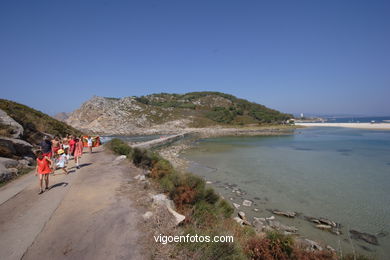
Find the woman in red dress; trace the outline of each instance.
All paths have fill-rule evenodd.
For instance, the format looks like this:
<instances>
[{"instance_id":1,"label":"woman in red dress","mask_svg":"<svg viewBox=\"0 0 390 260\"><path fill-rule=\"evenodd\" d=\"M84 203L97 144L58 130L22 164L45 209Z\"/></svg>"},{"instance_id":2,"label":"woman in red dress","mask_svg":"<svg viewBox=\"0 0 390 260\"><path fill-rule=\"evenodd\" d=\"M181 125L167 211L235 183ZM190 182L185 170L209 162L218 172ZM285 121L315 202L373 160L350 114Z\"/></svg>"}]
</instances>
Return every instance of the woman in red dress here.
<instances>
[{"instance_id":1,"label":"woman in red dress","mask_svg":"<svg viewBox=\"0 0 390 260\"><path fill-rule=\"evenodd\" d=\"M46 190L50 189L49 188L49 176L52 171L51 167L52 163L52 162L49 157L43 155L42 151L38 151L36 154L37 158L37 163L35 176L39 175L40 190L39 194L41 194L44 192L43 187L43 178L45 181Z\"/></svg>"}]
</instances>

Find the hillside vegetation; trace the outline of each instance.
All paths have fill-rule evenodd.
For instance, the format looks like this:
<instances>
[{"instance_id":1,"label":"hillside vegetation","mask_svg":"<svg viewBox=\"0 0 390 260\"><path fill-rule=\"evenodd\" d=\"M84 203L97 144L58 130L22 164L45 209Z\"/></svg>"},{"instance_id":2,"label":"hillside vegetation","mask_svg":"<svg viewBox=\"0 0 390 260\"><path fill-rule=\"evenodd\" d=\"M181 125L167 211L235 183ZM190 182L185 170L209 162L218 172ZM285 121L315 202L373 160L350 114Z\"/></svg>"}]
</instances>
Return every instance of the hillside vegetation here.
<instances>
[{"instance_id":1,"label":"hillside vegetation","mask_svg":"<svg viewBox=\"0 0 390 260\"><path fill-rule=\"evenodd\" d=\"M100 133L117 134L145 134L145 131L156 132L170 131L187 128L198 128L216 126L233 126L256 125L283 124L293 116L246 100L227 94L216 92L192 92L184 94L169 94L165 93L148 95L139 97L134 96L121 98L94 97L86 102L78 109L71 113L65 121L69 124L79 129Z\"/></svg>"},{"instance_id":2,"label":"hillside vegetation","mask_svg":"<svg viewBox=\"0 0 390 260\"><path fill-rule=\"evenodd\" d=\"M199 112L198 114L217 123L234 124L259 123L281 123L293 117L291 115L282 113L276 110L271 109L259 104L247 101L228 94L217 92L192 92L183 95L162 93L149 95L136 98L137 101L148 105L167 108L186 109L191 109Z\"/></svg>"},{"instance_id":3,"label":"hillside vegetation","mask_svg":"<svg viewBox=\"0 0 390 260\"><path fill-rule=\"evenodd\" d=\"M58 135L73 134L80 135L81 133L80 131L68 125L53 118L48 115L34 109L25 105L20 104L15 102L3 99L0 99L0 108L4 111L24 128L24 134L21 138L31 143L35 143L39 141L42 137L42 133L47 133L53 135ZM6 129L3 129L3 132L6 132Z\"/></svg>"}]
</instances>

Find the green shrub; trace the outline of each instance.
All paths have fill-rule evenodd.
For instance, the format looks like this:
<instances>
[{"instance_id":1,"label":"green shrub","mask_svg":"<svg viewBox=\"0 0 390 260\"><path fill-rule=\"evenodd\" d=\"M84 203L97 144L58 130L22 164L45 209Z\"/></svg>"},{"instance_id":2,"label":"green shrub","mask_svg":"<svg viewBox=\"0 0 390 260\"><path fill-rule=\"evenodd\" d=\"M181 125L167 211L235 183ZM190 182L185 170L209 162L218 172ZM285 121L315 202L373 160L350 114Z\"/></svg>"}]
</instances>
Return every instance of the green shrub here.
<instances>
[{"instance_id":1,"label":"green shrub","mask_svg":"<svg viewBox=\"0 0 390 260\"><path fill-rule=\"evenodd\" d=\"M214 189L211 188L207 188L205 191L205 196L204 194L205 201L206 201L211 204L215 204L219 199L219 195L215 193Z\"/></svg>"},{"instance_id":2,"label":"green shrub","mask_svg":"<svg viewBox=\"0 0 390 260\"><path fill-rule=\"evenodd\" d=\"M150 169L152 166L152 161L153 163L151 152L148 151L148 150L136 148L133 151L133 156L132 154L133 159L133 163L138 167L146 168Z\"/></svg>"},{"instance_id":3,"label":"green shrub","mask_svg":"<svg viewBox=\"0 0 390 260\"><path fill-rule=\"evenodd\" d=\"M225 218L230 218L234 211L234 208L225 200L220 200L217 205L218 208L221 213Z\"/></svg>"},{"instance_id":4,"label":"green shrub","mask_svg":"<svg viewBox=\"0 0 390 260\"><path fill-rule=\"evenodd\" d=\"M168 161L164 159L157 159L157 157L155 163L153 163L153 167L151 171L151 177L157 179L163 178L165 176L173 172L174 171L172 166L169 161Z\"/></svg>"},{"instance_id":5,"label":"green shrub","mask_svg":"<svg viewBox=\"0 0 390 260\"><path fill-rule=\"evenodd\" d=\"M287 235L284 235L278 232L274 231L275 232L270 232L267 234L267 238L269 239L271 247L279 247L283 252L289 256L291 256L293 252L294 246L294 241L292 237Z\"/></svg>"},{"instance_id":6,"label":"green shrub","mask_svg":"<svg viewBox=\"0 0 390 260\"><path fill-rule=\"evenodd\" d=\"M111 150L118 154L123 155L127 155L125 156L131 157L132 151L132 149L128 144L121 140L117 138L113 138L108 144Z\"/></svg>"}]
</instances>

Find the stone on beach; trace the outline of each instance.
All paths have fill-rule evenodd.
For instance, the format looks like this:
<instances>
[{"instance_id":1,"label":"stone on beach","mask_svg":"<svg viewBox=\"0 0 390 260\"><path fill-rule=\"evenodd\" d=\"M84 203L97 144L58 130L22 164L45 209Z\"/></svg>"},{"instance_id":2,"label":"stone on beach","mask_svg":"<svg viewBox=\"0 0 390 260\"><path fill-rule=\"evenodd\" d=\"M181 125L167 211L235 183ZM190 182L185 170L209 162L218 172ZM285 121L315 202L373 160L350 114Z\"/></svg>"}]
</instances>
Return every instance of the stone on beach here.
<instances>
[{"instance_id":1,"label":"stone on beach","mask_svg":"<svg viewBox=\"0 0 390 260\"><path fill-rule=\"evenodd\" d=\"M244 200L242 204L243 206L247 206L248 207L252 206L252 204L253 202L249 200Z\"/></svg>"}]
</instances>

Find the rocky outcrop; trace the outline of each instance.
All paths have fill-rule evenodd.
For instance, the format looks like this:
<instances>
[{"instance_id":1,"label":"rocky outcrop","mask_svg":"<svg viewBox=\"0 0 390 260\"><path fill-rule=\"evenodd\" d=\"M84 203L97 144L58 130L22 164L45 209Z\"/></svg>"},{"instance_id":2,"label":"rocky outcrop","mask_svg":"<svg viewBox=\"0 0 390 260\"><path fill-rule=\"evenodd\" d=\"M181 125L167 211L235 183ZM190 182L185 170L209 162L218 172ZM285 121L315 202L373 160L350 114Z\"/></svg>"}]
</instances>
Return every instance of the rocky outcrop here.
<instances>
[{"instance_id":1,"label":"rocky outcrop","mask_svg":"<svg viewBox=\"0 0 390 260\"><path fill-rule=\"evenodd\" d=\"M254 218L253 225L258 233L272 231L272 230L276 230L284 233L285 234L290 234L295 233L299 230L296 227L292 226L288 226L283 224L275 219L276 218L272 216L269 218Z\"/></svg>"},{"instance_id":2,"label":"rocky outcrop","mask_svg":"<svg viewBox=\"0 0 390 260\"><path fill-rule=\"evenodd\" d=\"M33 157L34 155L33 150L33 146L29 143L23 140L19 139L11 138L0 136L0 156L5 157L12 158L23 157L27 156L28 157Z\"/></svg>"},{"instance_id":3,"label":"rocky outcrop","mask_svg":"<svg viewBox=\"0 0 390 260\"><path fill-rule=\"evenodd\" d=\"M84 131L105 134L130 135L143 134L168 134L177 133L184 129L214 126L219 123L236 125L241 124L257 124L264 121L263 115L267 120L274 117L275 122L284 122L290 116L254 103L225 94L213 92L198 92L196 93L188 93L183 95L169 94L156 94L140 97L108 98L95 96L86 102L78 109L71 113L64 121L74 127Z\"/></svg>"},{"instance_id":4,"label":"rocky outcrop","mask_svg":"<svg viewBox=\"0 0 390 260\"><path fill-rule=\"evenodd\" d=\"M0 125L2 125L6 127L10 130L10 137L15 138L21 138L23 134L24 130L23 127L12 118L4 111L0 109Z\"/></svg>"},{"instance_id":5,"label":"rocky outcrop","mask_svg":"<svg viewBox=\"0 0 390 260\"><path fill-rule=\"evenodd\" d=\"M32 165L32 161L26 159L16 160L8 158L0 157L0 183L5 182L12 179L17 176L20 169L26 168L30 168Z\"/></svg>"}]
</instances>

